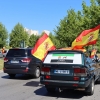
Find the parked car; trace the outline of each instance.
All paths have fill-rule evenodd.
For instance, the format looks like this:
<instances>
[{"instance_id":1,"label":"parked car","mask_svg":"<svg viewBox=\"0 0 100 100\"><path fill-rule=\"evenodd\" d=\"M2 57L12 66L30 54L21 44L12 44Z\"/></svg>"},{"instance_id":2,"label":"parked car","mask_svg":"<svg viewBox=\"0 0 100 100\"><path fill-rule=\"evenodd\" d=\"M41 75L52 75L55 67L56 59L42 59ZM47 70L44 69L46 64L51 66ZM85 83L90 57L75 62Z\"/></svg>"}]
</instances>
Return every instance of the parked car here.
<instances>
[{"instance_id":1,"label":"parked car","mask_svg":"<svg viewBox=\"0 0 100 100\"><path fill-rule=\"evenodd\" d=\"M0 58L4 57L3 56L2 51L0 51Z\"/></svg>"},{"instance_id":2,"label":"parked car","mask_svg":"<svg viewBox=\"0 0 100 100\"><path fill-rule=\"evenodd\" d=\"M13 49L9 49L9 50L5 58L4 59L4 67L3 69L4 73L10 74L8 75L11 77L13 77L17 74L27 74L32 76L36 78L38 78L40 76L40 72L42 61L34 57L31 53L31 48L15 48Z\"/></svg>"},{"instance_id":3,"label":"parked car","mask_svg":"<svg viewBox=\"0 0 100 100\"><path fill-rule=\"evenodd\" d=\"M89 58L89 56L81 51L69 50L57 50L53 51L49 51L43 63L43 65L41 69L41 72L40 83L44 85L48 92L54 92L56 88L59 88L60 90L69 89L81 90L85 91L88 95L92 95L94 92L94 88L95 82L100 82L100 69L99 64L97 67L97 63L92 61L93 60Z\"/></svg>"}]
</instances>

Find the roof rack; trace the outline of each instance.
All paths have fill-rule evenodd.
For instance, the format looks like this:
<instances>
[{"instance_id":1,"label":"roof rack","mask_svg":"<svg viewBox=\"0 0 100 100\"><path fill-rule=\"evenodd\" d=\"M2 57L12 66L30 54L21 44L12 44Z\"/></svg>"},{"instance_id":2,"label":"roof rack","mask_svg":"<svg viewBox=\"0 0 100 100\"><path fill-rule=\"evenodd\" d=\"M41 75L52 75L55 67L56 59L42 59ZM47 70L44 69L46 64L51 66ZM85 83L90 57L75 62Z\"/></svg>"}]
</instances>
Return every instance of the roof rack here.
<instances>
[{"instance_id":1,"label":"roof rack","mask_svg":"<svg viewBox=\"0 0 100 100\"><path fill-rule=\"evenodd\" d=\"M72 47L64 47L66 48L61 48L57 50L75 50L79 51L86 52L86 49L82 48L83 49L72 49Z\"/></svg>"}]
</instances>

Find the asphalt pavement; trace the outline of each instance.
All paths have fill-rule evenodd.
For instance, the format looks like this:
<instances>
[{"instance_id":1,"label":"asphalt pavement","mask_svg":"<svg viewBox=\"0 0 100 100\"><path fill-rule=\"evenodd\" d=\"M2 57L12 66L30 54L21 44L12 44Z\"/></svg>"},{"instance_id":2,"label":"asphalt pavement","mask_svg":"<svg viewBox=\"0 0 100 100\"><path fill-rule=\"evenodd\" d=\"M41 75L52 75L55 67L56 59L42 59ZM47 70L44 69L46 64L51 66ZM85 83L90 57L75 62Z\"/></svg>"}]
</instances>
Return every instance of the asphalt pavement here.
<instances>
[{"instance_id":1,"label":"asphalt pavement","mask_svg":"<svg viewBox=\"0 0 100 100\"><path fill-rule=\"evenodd\" d=\"M6 74L1 71L0 74L0 100L100 100L100 84L96 84L95 86L95 90L93 95L92 96L88 96L82 91L78 91L68 90L60 92L58 90L54 93L51 94L47 92L43 84L42 86L39 81L40 81L39 77L38 79L33 79L26 75L20 75L22 74L16 75L16 77L15 78L11 78Z\"/></svg>"}]
</instances>

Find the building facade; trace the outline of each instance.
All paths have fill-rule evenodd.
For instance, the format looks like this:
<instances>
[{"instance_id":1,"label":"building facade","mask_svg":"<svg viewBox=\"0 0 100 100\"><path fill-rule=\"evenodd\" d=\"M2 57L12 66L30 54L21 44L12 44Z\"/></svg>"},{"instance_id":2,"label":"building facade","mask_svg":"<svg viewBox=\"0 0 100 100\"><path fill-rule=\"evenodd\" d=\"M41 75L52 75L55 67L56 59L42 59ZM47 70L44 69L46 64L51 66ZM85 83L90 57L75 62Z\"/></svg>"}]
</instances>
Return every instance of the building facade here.
<instances>
[{"instance_id":1,"label":"building facade","mask_svg":"<svg viewBox=\"0 0 100 100\"><path fill-rule=\"evenodd\" d=\"M39 32L37 30L33 30L25 28L24 29L28 34L30 37L33 33L35 35L39 35Z\"/></svg>"},{"instance_id":2,"label":"building facade","mask_svg":"<svg viewBox=\"0 0 100 100\"><path fill-rule=\"evenodd\" d=\"M49 35L50 33L51 32L47 30L43 30L43 32Z\"/></svg>"}]
</instances>

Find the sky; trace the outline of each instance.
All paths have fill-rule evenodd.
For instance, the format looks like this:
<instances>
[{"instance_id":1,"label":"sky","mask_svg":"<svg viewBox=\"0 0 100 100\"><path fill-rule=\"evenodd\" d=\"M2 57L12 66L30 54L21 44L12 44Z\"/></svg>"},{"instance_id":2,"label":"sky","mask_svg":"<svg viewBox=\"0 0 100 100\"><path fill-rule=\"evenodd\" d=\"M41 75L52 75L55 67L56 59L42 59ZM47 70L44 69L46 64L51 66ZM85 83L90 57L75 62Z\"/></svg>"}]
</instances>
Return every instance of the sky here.
<instances>
[{"instance_id":1,"label":"sky","mask_svg":"<svg viewBox=\"0 0 100 100\"><path fill-rule=\"evenodd\" d=\"M60 22L60 20L64 18L67 14L67 11L71 9L74 9L75 11L82 10L82 2L83 0L0 0L0 21L6 28L9 34L18 22L19 23L23 25L23 27L27 27L26 28L39 31L39 34L41 34L43 30L47 30L53 33L53 30L57 28L55 27L58 26ZM90 5L90 0L84 0L88 6Z\"/></svg>"}]
</instances>

